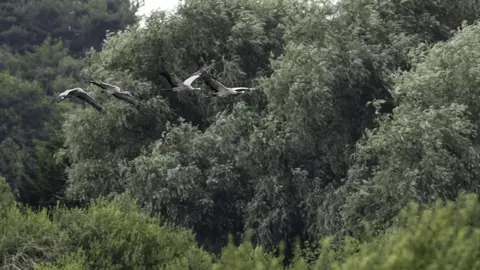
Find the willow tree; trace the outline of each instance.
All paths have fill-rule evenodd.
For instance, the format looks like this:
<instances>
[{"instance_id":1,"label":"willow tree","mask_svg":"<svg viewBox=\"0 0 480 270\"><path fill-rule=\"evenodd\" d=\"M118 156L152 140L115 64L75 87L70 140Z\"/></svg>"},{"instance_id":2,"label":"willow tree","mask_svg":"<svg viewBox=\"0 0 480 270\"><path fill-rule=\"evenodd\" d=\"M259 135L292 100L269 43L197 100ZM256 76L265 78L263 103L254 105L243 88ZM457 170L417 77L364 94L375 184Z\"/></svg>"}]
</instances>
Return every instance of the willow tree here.
<instances>
[{"instance_id":1,"label":"willow tree","mask_svg":"<svg viewBox=\"0 0 480 270\"><path fill-rule=\"evenodd\" d=\"M252 1L192 0L184 3L173 16L158 11L148 19L145 28L127 30L121 33L111 34L105 42L103 51L89 54L86 76L117 83L138 96L146 107L137 111L130 106L95 92L108 112L105 118L88 111L71 117L65 126L67 144L64 153L72 162L69 174L69 194L73 197L86 199L106 194L128 190L148 212L161 214L180 225L194 228L203 244L218 250L226 241L227 231L241 236L246 228L253 228L255 242L271 247L284 239L291 243L295 236L313 236L319 233L336 231L345 219L338 213L346 200L343 194L345 179L350 180L351 157L359 139L366 134L365 130L377 128L379 116L392 113L401 100L395 99L390 90L394 84L389 75L398 69L408 69L418 61L408 53L423 41L436 42L449 36L433 39L426 28L416 34L409 30L408 17L395 1L385 2L369 0L340 2L336 5L326 4L309 4L298 1ZM222 102L206 99L204 91L177 93L162 91L167 85L158 73L165 68L183 78L202 67L214 63L211 74L227 85L258 83L259 91ZM463 118L462 106L449 105L438 111L432 111L430 117L440 125ZM451 30L459 20L438 19L440 27L447 26ZM457 14L471 2L464 1L448 15ZM415 106L399 110L421 114ZM431 10L419 9L420 14L430 14ZM447 122L439 121L445 115L451 116ZM471 19L473 15L467 12L464 18ZM446 9L438 9L440 14L445 15ZM458 129L447 134L459 135ZM470 128L469 121L461 124ZM390 12L399 16L385 16Z\"/></svg>"},{"instance_id":2,"label":"willow tree","mask_svg":"<svg viewBox=\"0 0 480 270\"><path fill-rule=\"evenodd\" d=\"M235 163L236 144L251 132L263 113L265 98L261 91L236 98L237 102L243 101L243 105L206 99L204 91L189 93L173 93L161 90L167 86L158 74L160 70L167 69L182 78L204 66L216 61L210 73L227 85L239 83L252 85L256 77L271 72L269 64L270 53L279 54L283 48L283 21L287 21L290 2L267 2L245 1L229 2L213 0L209 1L187 1L175 16L168 16L160 11L148 19L145 28L130 28L123 32L109 35L101 52L92 52L87 59L89 65L85 70L85 75L100 80L109 80L136 95L144 105L138 110L100 93L94 87L88 89L96 92L96 97L104 105L107 115L103 117L88 110L71 116L65 123L66 147L60 156L67 157L70 162L68 194L73 198L87 199L128 189L137 197L146 210L163 213L169 218L185 226L192 226L202 232L200 237L208 238L211 246L220 247L226 240L227 232L242 232L244 224L243 219L244 203L236 203L235 196L248 197L250 186L247 179L241 180L246 184L236 183L244 175ZM211 190L205 190L205 181L212 184ZM179 187L178 192L165 192L166 188L171 189ZM217 162L208 161L219 159L218 155L224 155L224 159ZM184 186L174 181L187 181ZM223 240L216 244L217 238Z\"/></svg>"},{"instance_id":3,"label":"willow tree","mask_svg":"<svg viewBox=\"0 0 480 270\"><path fill-rule=\"evenodd\" d=\"M438 199L444 200L453 199L462 191L478 193L480 187L476 182L480 172L479 164L480 152L477 135L478 131L478 83L476 77L480 64L476 56L480 53L480 48L475 40L480 37L480 25L476 24L464 28L451 39L446 42L435 45L426 56L422 56L415 68L408 72L401 73L396 76L394 92L401 105L394 111L393 119L381 121L380 127L368 135L359 143L343 194L345 200L342 215L348 227L358 234L360 229L358 223L363 220L373 223L377 228L384 229L401 208L413 200L423 204L429 204Z\"/></svg>"}]
</instances>

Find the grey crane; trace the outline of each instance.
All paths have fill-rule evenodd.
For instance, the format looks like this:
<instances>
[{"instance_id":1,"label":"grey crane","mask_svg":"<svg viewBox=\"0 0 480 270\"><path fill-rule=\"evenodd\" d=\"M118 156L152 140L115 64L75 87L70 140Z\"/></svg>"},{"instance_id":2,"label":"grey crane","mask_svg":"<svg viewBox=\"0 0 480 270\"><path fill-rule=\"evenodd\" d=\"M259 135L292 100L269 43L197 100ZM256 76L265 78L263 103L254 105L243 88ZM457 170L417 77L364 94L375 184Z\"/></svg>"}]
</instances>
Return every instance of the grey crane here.
<instances>
[{"instance_id":1,"label":"grey crane","mask_svg":"<svg viewBox=\"0 0 480 270\"><path fill-rule=\"evenodd\" d=\"M99 112L99 113L104 114L103 108L101 107L95 99L81 88L72 88L74 89L69 89L64 91L54 98L50 104L50 105L54 103L55 102L60 102L68 98L76 97L84 101L89 104Z\"/></svg>"},{"instance_id":2,"label":"grey crane","mask_svg":"<svg viewBox=\"0 0 480 270\"><path fill-rule=\"evenodd\" d=\"M115 85L110 84L101 82L96 82L98 81L91 80L90 83L95 85L103 89L102 92L106 92L113 95L116 99L122 100L135 106L139 106L140 102L133 96L132 96L130 92L124 91L122 91L120 87Z\"/></svg>"},{"instance_id":3,"label":"grey crane","mask_svg":"<svg viewBox=\"0 0 480 270\"><path fill-rule=\"evenodd\" d=\"M211 96L224 97L245 93L248 90L255 90L255 88L241 87L234 87L230 88L225 86L216 80L211 77L211 76L204 73L203 72L200 76L200 77L209 88L216 92Z\"/></svg>"},{"instance_id":4,"label":"grey crane","mask_svg":"<svg viewBox=\"0 0 480 270\"><path fill-rule=\"evenodd\" d=\"M203 68L194 73L188 78L184 81L183 82L175 75L167 71L164 71L160 72L160 76L161 74L168 82L171 86L173 91L180 92L178 91L195 90L201 90L201 88L196 88L192 87L192 83L197 79L199 78L203 70Z\"/></svg>"}]
</instances>

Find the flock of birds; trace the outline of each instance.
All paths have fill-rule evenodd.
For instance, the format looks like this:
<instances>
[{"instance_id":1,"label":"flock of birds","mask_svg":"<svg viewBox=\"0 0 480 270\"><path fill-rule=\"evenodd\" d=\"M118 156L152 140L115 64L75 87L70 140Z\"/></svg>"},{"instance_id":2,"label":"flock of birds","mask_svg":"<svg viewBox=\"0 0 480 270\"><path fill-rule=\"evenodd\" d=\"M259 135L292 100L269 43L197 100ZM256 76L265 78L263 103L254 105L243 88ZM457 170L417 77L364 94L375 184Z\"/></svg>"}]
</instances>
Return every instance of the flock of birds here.
<instances>
[{"instance_id":1,"label":"flock of birds","mask_svg":"<svg viewBox=\"0 0 480 270\"><path fill-rule=\"evenodd\" d=\"M160 72L160 75L164 77L168 82L171 88L163 90L170 90L178 92L181 91L196 90L200 90L203 88L193 88L192 83L200 77L208 88L214 92L211 96L214 97L218 97L222 98L243 93L250 90L254 90L256 88L242 87L227 87L211 77L212 76L206 74L203 69L203 68L194 73L184 81L180 79L175 75L167 71ZM102 106L96 101L94 97L81 88L75 88L66 90L54 98L50 104L57 103L74 97L84 101L90 105L100 113L104 113ZM140 103L130 92L122 90L119 86L92 80L90 83L100 87L102 93L107 93L118 99L138 107Z\"/></svg>"}]
</instances>

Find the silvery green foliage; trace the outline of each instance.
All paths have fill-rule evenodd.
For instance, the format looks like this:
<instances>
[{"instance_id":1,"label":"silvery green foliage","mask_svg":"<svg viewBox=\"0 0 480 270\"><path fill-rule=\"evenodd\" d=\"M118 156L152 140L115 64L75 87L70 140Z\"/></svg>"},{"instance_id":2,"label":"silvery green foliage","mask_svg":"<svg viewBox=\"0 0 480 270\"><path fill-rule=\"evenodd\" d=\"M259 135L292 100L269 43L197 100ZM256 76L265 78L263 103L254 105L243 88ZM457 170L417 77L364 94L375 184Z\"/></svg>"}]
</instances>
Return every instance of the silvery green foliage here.
<instances>
[{"instance_id":1,"label":"silvery green foliage","mask_svg":"<svg viewBox=\"0 0 480 270\"><path fill-rule=\"evenodd\" d=\"M165 122L171 118L171 111L164 99L156 96L152 86L148 83L134 80L127 75L117 74L115 83L121 85L123 89L138 97L142 104L139 110L129 104L110 97L93 86L88 86L88 90L94 93L95 98L100 102L107 113L103 115L88 109L70 115L64 124L65 138L65 147L58 155L68 158L71 165L68 169L69 181L67 192L70 197L77 199L93 198L112 192L119 192L124 190L121 178L120 164L137 156L143 147L159 138L165 129ZM94 73L99 80L106 80L112 74L100 69Z\"/></svg>"},{"instance_id":2,"label":"silvery green foliage","mask_svg":"<svg viewBox=\"0 0 480 270\"><path fill-rule=\"evenodd\" d=\"M430 203L437 199L454 199L461 190L478 193L480 186L476 183L480 170L479 165L480 151L477 141L479 104L478 81L475 76L480 65L477 55L480 51L476 41L480 36L480 26L476 24L466 27L449 41L435 45L418 65L411 71L398 74L396 78L395 97L403 104L394 111L393 120L382 121L380 128L368 134L358 145L343 194L345 201L342 214L347 227L357 230L362 220L370 221L380 228L384 228L395 214L411 200L421 203Z\"/></svg>"},{"instance_id":3,"label":"silvery green foliage","mask_svg":"<svg viewBox=\"0 0 480 270\"><path fill-rule=\"evenodd\" d=\"M199 59L215 60L219 63L211 73L228 86L242 83L248 86L253 85L255 74L268 74L270 54L280 54L283 44L283 31L282 20L286 19L288 1L282 2L271 1L258 4L254 1L233 2L211 1L189 1L175 16L169 17L160 12L152 15L143 29L130 28L121 33L112 34L106 39L102 53L91 51L86 61L90 64L83 72L85 77L114 83L131 92L144 102L144 108L140 111L106 96L93 86L88 88L103 105L108 115L102 116L88 110L71 116L65 123L66 137L65 150L57 156L67 158L72 164L69 170L69 196L79 199L89 199L100 195L130 190L149 211L161 213L183 225L192 226L208 234L218 228L220 238L225 238L228 232L238 232L243 230L245 205L250 201L253 186L258 182L257 175L247 175L244 167L252 157L239 152L248 147L248 138L260 121L263 114L265 100L262 90L224 102L208 100L203 97L205 92L171 94L160 91L166 87L157 72L162 68L166 68L183 78L200 67ZM223 32L210 31L215 37L204 34L208 27L223 27ZM210 16L212 7L219 10L218 14ZM245 35L253 31L256 36L246 39ZM168 65L162 66L161 57ZM187 122L183 123L179 118L185 118ZM237 158L243 155L243 161Z\"/></svg>"},{"instance_id":4,"label":"silvery green foliage","mask_svg":"<svg viewBox=\"0 0 480 270\"><path fill-rule=\"evenodd\" d=\"M173 16L158 12L147 19L146 28L130 29L107 37L102 53L92 52L84 76L113 82L139 96L146 107L138 112L130 106L108 98L92 88L109 113L103 117L89 110L72 116L65 124L67 149L63 153L72 163L69 173L69 195L87 199L100 195L128 190L148 212L159 213L179 224L194 228L205 245L217 248L222 245L228 232L241 234L245 228L253 228L256 242L269 245L299 235L356 231L364 218L387 223L409 198L429 202L442 196L450 198L462 185L453 181L470 182L476 174L476 145L472 143L475 133L473 119L467 115L476 99L473 94L464 100L445 93L451 88L476 90L472 79L465 83L459 79L444 83L441 88L433 81L443 79L432 74L422 83L428 68L447 66L444 77L454 74L465 81L467 77L453 71L453 66L432 65L426 56L424 73L408 73L404 82L389 76L398 69L407 69L424 60L412 61L425 50L418 44L433 41L426 32L412 33L409 24L405 26L407 16L386 16L400 7L390 3L370 0L342 1L337 6L293 1L250 1L192 0L186 2ZM204 91L176 94L162 92L166 82L157 74L164 67L183 78L212 60L216 61L212 74L227 85L260 85L257 92L226 101L214 101L203 97ZM418 181L446 181L433 188L419 187L410 189L413 176ZM452 47L451 62L459 65L467 55ZM392 98L391 89L405 93L413 91L405 97ZM442 89L435 102L425 98L415 103L416 96L433 97ZM377 212L377 208L392 198L398 201ZM393 119L379 120L378 115L393 113ZM414 164L401 159L411 155L416 158ZM420 22L430 11L421 10ZM450 29L456 24L447 20L444 24ZM426 137L421 130L424 126L431 133ZM446 148L465 153L459 156ZM447 38L443 33L434 42ZM412 144L403 144L402 137Z\"/></svg>"}]
</instances>

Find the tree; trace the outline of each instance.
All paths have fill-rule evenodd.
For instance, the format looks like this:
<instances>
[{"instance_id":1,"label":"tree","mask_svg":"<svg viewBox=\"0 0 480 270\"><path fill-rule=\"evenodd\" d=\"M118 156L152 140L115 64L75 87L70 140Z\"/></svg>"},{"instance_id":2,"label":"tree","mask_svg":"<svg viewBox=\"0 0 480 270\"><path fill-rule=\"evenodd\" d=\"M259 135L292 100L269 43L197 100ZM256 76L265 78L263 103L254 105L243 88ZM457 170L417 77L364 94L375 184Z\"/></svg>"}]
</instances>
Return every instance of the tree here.
<instances>
[{"instance_id":1,"label":"tree","mask_svg":"<svg viewBox=\"0 0 480 270\"><path fill-rule=\"evenodd\" d=\"M64 47L64 41L60 40L53 40L47 37L40 45L32 47L32 52L27 52L23 54L17 53L6 53L10 54L2 64L2 69L9 70L11 74L29 81L35 81L39 82L41 87L47 95L53 95L57 94L65 89L70 89L75 85L79 84L81 80L80 71L85 67L85 63L80 59L75 59L69 55L68 48Z\"/></svg>"},{"instance_id":2,"label":"tree","mask_svg":"<svg viewBox=\"0 0 480 270\"><path fill-rule=\"evenodd\" d=\"M45 125L58 125L60 111L59 107L53 106L47 106L49 101L37 83L26 82L16 77L9 75L4 72L0 74L0 116L1 127L0 129L0 163L2 164L0 171L8 180L7 180L14 188L18 190L20 198L25 202L34 202L38 200L32 187L36 185L41 186L41 180L37 178L38 165L35 158L35 146L37 141L47 141L50 134L46 133Z\"/></svg>"},{"instance_id":3,"label":"tree","mask_svg":"<svg viewBox=\"0 0 480 270\"><path fill-rule=\"evenodd\" d=\"M478 196L471 194L463 194L455 201L446 202L439 200L431 207L423 210L419 204L413 203L404 208L398 216L397 226L387 234L362 242L349 237L344 238L339 248L334 247L331 237L322 238L316 250L318 257L314 259L297 249L297 253L291 264L285 267L280 264L283 258L282 249L279 250L278 254L266 252L260 247L253 247L250 242L246 241L237 247L231 244L223 250L220 259L213 265L214 269L293 269L297 270L312 269L316 270L325 269L427 269L437 268L456 269L472 269L478 265L478 236L479 209Z\"/></svg>"},{"instance_id":4,"label":"tree","mask_svg":"<svg viewBox=\"0 0 480 270\"><path fill-rule=\"evenodd\" d=\"M216 252L226 241L226 231L232 232L238 238L248 228L253 228L254 242L271 248L285 239L291 248L295 235L306 239L320 233L332 233L347 218L340 215L339 207L345 204L344 186L353 171L349 172L358 142L366 133L382 124L378 117L391 114L400 103L390 91L395 82L389 76L398 69L408 70L418 62L411 52L425 52L421 42L437 42L450 37L444 31L442 35L431 35L430 28L422 27L420 32L414 33L402 8L394 2L366 0L341 2L337 5L289 1L192 1L185 2L173 16L160 12L153 14L147 21L145 28L130 28L123 32L109 35L102 52L89 52L86 74L102 80L111 80L131 91L147 104L147 108L137 112L127 105L112 106L118 101L106 101L106 108L119 115L127 115L122 122L111 116L99 118L86 114L73 116L64 124L68 148L61 152L71 160L68 193L72 198L85 199L128 190L148 212L161 213L178 224L194 228L202 242ZM203 97L202 91L175 93L159 90L167 87L158 72L166 68L183 78L202 67L215 63L210 73L227 85L256 83L262 90L224 102L213 102ZM447 123L437 119L448 115L449 121L464 119L459 109L448 105L443 110L430 112L440 126ZM460 14L465 7L474 3L465 1L450 11L444 8L434 9L441 14ZM453 29L460 20L438 19L438 29ZM424 25L438 16L421 9L418 23ZM419 111L404 107L408 111L419 117ZM467 12L465 19L476 18L474 13ZM154 121L149 115L159 109ZM464 134L451 129L447 134ZM398 12L398 16L385 16L390 12ZM472 122L462 120L462 125L469 126ZM429 7L446 5L432 2ZM115 137L108 137L104 134L121 134ZM145 121L152 121L150 126L144 125ZM459 149L467 149L470 145L466 144Z\"/></svg>"},{"instance_id":5,"label":"tree","mask_svg":"<svg viewBox=\"0 0 480 270\"><path fill-rule=\"evenodd\" d=\"M412 200L425 204L430 204L437 199L453 199L462 191L478 193L478 186L474 183L479 171L477 166L479 155L478 140L476 136L478 132L478 119L473 116L478 114L478 108L476 79L472 76L479 65L475 55L479 49L473 40L480 34L479 25L466 26L449 41L435 45L411 71L398 74L394 90L397 95L397 100L403 104L393 112L393 120L382 121L379 128L367 136L358 144L353 166L351 167L345 189L341 197L345 199L341 214L348 224L347 228L356 228L361 220L371 221L384 229L399 210Z\"/></svg>"},{"instance_id":6,"label":"tree","mask_svg":"<svg viewBox=\"0 0 480 270\"><path fill-rule=\"evenodd\" d=\"M141 213L134 201L126 196L117 197L113 200L108 200L104 198L96 200L89 207L82 209L68 209L62 206L55 207L53 213L49 214L45 208L36 212L15 203L12 195L4 180L0 178L1 205L0 212L0 224L3 228L0 232L0 250L3 254L0 260L0 267L7 269L39 269L57 269L62 266L80 265L87 269L115 269L120 268L125 269L154 268L181 269L191 267L195 269L210 269L212 259L209 254L196 246L193 235L190 231L173 227L163 224L159 225L158 220Z\"/></svg>"},{"instance_id":7,"label":"tree","mask_svg":"<svg viewBox=\"0 0 480 270\"><path fill-rule=\"evenodd\" d=\"M2 1L0 5L1 15L0 39L4 45L0 48L2 76L0 80L2 95L0 103L2 109L0 133L0 162L5 165L0 170L14 187L18 189L21 200L32 205L48 205L63 197L62 193L66 179L64 170L68 161L57 165L53 158L54 154L63 143L63 133L58 130L63 119L62 114L73 108L65 103L47 106L45 95L54 95L64 90L79 86L83 87L81 69L86 65L81 57L92 47L100 49L108 30L116 31L136 22L136 7L132 7L129 0L99 1L44 1L40 2L26 0L22 2L12 1Z\"/></svg>"},{"instance_id":8,"label":"tree","mask_svg":"<svg viewBox=\"0 0 480 270\"><path fill-rule=\"evenodd\" d=\"M57 0L37 1L26 0L21 2L7 0L0 3L2 12L0 22L0 42L6 44L16 52L22 53L32 50L34 46L42 44L46 38L50 36L54 39L60 39L69 44L69 51L75 56L80 56L91 47L99 49L104 38L107 30L115 31L123 29L127 25L135 23L136 19L135 15L136 7L130 5L128 0L103 1L99 0L77 1L69 0L55 1Z\"/></svg>"}]
</instances>

